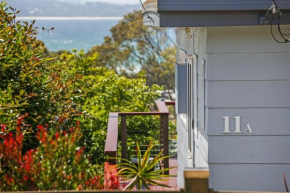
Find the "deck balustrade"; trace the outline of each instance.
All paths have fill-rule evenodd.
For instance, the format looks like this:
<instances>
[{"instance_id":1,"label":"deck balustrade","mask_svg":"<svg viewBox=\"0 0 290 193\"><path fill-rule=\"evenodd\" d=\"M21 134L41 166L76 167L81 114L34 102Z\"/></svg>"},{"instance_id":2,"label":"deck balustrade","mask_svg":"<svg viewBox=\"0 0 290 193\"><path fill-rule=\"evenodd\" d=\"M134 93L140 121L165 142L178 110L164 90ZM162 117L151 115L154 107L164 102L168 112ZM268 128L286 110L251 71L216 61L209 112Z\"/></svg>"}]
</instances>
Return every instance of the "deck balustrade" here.
<instances>
[{"instance_id":1,"label":"deck balustrade","mask_svg":"<svg viewBox=\"0 0 290 193\"><path fill-rule=\"evenodd\" d=\"M127 121L126 122L127 116L153 115L151 116L160 115L160 144L163 151L163 156L169 156L169 111L167 105L175 106L175 102L173 101L167 102L169 101L156 101L156 103L158 110L157 112L111 112L109 115L107 135L105 147L105 154L109 157L117 158L118 154L118 128L119 118L121 118L121 158L127 159ZM169 158L164 159L163 168L169 168ZM109 164L117 164L117 159L109 159ZM169 174L169 171L166 173Z\"/></svg>"}]
</instances>

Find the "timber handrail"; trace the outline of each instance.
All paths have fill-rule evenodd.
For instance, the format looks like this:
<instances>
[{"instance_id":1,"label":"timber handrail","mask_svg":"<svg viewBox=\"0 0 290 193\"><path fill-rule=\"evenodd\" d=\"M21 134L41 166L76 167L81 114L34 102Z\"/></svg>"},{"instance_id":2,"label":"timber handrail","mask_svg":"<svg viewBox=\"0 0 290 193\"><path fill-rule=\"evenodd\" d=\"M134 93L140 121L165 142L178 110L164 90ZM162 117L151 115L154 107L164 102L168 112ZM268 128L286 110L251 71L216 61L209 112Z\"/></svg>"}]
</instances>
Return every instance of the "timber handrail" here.
<instances>
[{"instance_id":1,"label":"timber handrail","mask_svg":"<svg viewBox=\"0 0 290 193\"><path fill-rule=\"evenodd\" d=\"M112 157L117 158L118 152L118 129L119 117L121 117L121 127L122 149L122 158L127 158L127 133L126 116L145 115L160 115L160 134L161 144L163 144L164 156L166 156L169 154L168 145L169 128L168 127L169 115L169 111L166 105L175 105L175 101L155 101L158 111L159 112L112 112L109 114L107 134L105 146L105 155ZM116 164L118 160L114 159L109 159L109 164ZM169 167L169 162L167 158L164 162L164 167L167 168Z\"/></svg>"}]
</instances>

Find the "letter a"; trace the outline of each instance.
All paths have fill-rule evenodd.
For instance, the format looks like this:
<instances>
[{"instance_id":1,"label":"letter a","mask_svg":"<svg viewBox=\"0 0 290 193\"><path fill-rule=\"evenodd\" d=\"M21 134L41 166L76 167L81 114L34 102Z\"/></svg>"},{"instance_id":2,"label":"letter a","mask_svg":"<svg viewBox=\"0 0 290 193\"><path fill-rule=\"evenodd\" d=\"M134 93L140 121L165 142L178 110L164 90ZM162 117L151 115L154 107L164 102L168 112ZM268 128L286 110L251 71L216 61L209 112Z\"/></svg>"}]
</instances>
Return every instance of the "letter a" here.
<instances>
[{"instance_id":1,"label":"letter a","mask_svg":"<svg viewBox=\"0 0 290 193\"><path fill-rule=\"evenodd\" d=\"M249 123L248 123L244 131L244 133L247 133L248 132L252 134L253 132Z\"/></svg>"}]
</instances>

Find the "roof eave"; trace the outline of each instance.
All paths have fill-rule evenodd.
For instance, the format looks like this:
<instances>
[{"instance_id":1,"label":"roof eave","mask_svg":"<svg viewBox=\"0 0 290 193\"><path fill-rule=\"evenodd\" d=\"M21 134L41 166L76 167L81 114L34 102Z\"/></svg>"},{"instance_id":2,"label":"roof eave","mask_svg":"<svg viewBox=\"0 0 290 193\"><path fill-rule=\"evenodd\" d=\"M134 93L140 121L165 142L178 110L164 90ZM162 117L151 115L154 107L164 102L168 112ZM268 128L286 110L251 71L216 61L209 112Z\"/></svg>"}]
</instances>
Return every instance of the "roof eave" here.
<instances>
[{"instance_id":1,"label":"roof eave","mask_svg":"<svg viewBox=\"0 0 290 193\"><path fill-rule=\"evenodd\" d=\"M185 11L159 11L159 21L160 27L211 27L232 26L255 26L264 25L263 21L265 16L266 11L258 11L253 11ZM290 10L289 10L283 12L283 16L280 22L281 25L290 25Z\"/></svg>"}]
</instances>

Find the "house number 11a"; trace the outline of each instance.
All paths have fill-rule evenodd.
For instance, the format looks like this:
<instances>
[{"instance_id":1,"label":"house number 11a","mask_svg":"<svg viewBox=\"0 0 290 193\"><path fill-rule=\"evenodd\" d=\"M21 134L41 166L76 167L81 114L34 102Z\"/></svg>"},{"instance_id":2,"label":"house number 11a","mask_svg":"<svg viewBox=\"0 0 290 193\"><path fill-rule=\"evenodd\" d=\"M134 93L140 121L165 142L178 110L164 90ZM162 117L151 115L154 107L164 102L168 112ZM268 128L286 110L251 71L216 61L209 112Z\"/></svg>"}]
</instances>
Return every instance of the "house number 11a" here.
<instances>
[{"instance_id":1,"label":"house number 11a","mask_svg":"<svg viewBox=\"0 0 290 193\"><path fill-rule=\"evenodd\" d=\"M243 132L241 130L241 117L239 116L235 116L237 117L233 117L235 121L235 129L234 134L237 134L248 133L252 134L253 132L249 123L247 125ZM223 133L226 134L230 134L232 133L230 129L230 118L229 116L225 116L224 118L223 116L224 122L224 129Z\"/></svg>"}]
</instances>

